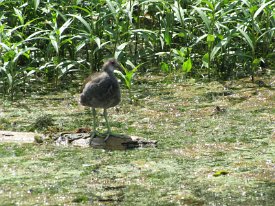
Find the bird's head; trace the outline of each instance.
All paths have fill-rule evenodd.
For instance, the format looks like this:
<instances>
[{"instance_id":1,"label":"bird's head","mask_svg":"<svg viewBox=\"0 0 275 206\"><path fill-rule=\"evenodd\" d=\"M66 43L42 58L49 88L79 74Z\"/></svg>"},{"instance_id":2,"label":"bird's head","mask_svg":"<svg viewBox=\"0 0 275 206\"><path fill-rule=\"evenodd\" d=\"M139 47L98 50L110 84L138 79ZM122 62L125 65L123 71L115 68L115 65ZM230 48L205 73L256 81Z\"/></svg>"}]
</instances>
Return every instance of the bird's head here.
<instances>
[{"instance_id":1,"label":"bird's head","mask_svg":"<svg viewBox=\"0 0 275 206\"><path fill-rule=\"evenodd\" d=\"M113 58L108 60L104 63L102 70L103 68L103 71L108 72L114 72L114 70L123 70L123 69L116 59Z\"/></svg>"}]
</instances>

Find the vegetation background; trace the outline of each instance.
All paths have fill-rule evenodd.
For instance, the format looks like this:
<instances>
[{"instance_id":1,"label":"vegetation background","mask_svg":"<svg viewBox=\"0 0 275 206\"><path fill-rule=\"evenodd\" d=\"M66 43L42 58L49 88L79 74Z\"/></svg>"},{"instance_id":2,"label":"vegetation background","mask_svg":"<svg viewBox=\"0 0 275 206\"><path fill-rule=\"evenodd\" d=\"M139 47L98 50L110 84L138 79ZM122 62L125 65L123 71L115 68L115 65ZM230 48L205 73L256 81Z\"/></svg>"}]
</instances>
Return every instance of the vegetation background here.
<instances>
[{"instance_id":1,"label":"vegetation background","mask_svg":"<svg viewBox=\"0 0 275 206\"><path fill-rule=\"evenodd\" d=\"M80 0L62 1L50 0L46 1L34 0L1 0L0 5L0 92L12 99L15 94L43 91L52 87L61 89L66 86L72 86L71 80L81 80L93 70L98 70L102 63L102 58L117 57L124 65L128 64L130 68L144 63L139 70L144 75L149 71L172 73L177 71L186 77L207 78L225 80L243 77L249 75L253 78L260 68L274 68L274 43L275 22L274 11L275 0L225 0L221 1L211 0L200 0L196 1L182 0L175 1L153 0L119 0L115 1L105 0L84 1Z\"/></svg>"}]
</instances>

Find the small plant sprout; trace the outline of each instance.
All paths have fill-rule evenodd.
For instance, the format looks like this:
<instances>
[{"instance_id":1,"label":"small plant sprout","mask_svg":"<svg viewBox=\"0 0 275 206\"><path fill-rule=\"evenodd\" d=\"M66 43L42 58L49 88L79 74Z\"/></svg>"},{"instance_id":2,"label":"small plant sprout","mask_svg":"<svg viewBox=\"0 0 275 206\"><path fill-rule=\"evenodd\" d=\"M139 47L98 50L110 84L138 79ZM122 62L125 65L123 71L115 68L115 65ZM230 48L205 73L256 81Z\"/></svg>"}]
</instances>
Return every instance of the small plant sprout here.
<instances>
[{"instance_id":1,"label":"small plant sprout","mask_svg":"<svg viewBox=\"0 0 275 206\"><path fill-rule=\"evenodd\" d=\"M131 103L133 102L134 98L132 94L132 90L133 80L138 68L144 64L145 63L138 64L140 65L134 66L134 65L131 61L127 60L126 63L128 65L133 69L128 69L122 65L121 65L124 71L124 74L120 71L115 70L115 74L116 73L123 79L125 84L128 91L129 97Z\"/></svg>"}]
</instances>

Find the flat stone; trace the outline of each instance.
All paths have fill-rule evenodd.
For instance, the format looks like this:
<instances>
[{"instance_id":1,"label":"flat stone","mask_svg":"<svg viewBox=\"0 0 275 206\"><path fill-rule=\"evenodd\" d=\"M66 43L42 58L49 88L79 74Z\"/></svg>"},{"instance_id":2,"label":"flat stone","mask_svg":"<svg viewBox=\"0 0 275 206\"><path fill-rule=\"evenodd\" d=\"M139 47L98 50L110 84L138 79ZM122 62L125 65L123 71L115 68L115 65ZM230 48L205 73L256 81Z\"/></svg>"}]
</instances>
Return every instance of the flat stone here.
<instances>
[{"instance_id":1,"label":"flat stone","mask_svg":"<svg viewBox=\"0 0 275 206\"><path fill-rule=\"evenodd\" d=\"M74 133L70 134L66 133L57 138L56 143L60 145L70 145L86 147L91 147L99 149L118 150L124 150L137 148L156 147L157 145L157 141L153 140L145 140L144 138L136 136L131 136L120 134L110 135L108 139L105 142L105 137L103 136L98 136L98 135L90 140L90 134L88 133Z\"/></svg>"},{"instance_id":2,"label":"flat stone","mask_svg":"<svg viewBox=\"0 0 275 206\"><path fill-rule=\"evenodd\" d=\"M55 138L48 138L41 134L36 133L32 132L20 132L4 131L0 131L0 142L29 143L40 143L42 144L46 142L49 143L53 143L59 146L66 146L73 145L71 146L90 147L99 149L116 150L123 150L139 148L156 147L158 142L154 140L145 140L144 138L136 136L131 136L120 134L110 135L108 139L105 141L106 136L102 135L98 135L90 140L90 133L74 133L66 132L58 134L53 135ZM48 141L50 139L53 141Z\"/></svg>"},{"instance_id":3,"label":"flat stone","mask_svg":"<svg viewBox=\"0 0 275 206\"><path fill-rule=\"evenodd\" d=\"M37 135L37 133L29 132L19 132L5 131L1 131L0 129L0 142L6 142L23 143L33 143L36 135Z\"/></svg>"}]
</instances>

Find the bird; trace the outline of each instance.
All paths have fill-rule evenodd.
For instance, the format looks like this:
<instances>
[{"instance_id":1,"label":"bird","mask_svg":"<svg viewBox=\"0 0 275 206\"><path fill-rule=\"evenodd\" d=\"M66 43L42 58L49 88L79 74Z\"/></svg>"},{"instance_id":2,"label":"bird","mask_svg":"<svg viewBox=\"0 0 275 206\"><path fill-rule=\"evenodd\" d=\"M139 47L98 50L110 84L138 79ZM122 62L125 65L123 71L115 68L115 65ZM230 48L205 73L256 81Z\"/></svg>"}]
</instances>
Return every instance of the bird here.
<instances>
[{"instance_id":1,"label":"bird","mask_svg":"<svg viewBox=\"0 0 275 206\"><path fill-rule=\"evenodd\" d=\"M104 141L108 141L107 140L111 134L111 129L108 121L107 112L108 108L114 107L120 103L121 99L121 93L118 81L114 73L115 70L122 70L121 66L116 59L112 58L104 63L102 67L101 72L96 73L88 77L84 84L84 88L80 96L80 104L91 108L93 116L93 131L91 132L90 145L92 140L97 134L96 127L97 129L96 114L96 108L103 108L103 114L106 122L107 128L107 135Z\"/></svg>"}]
</instances>

